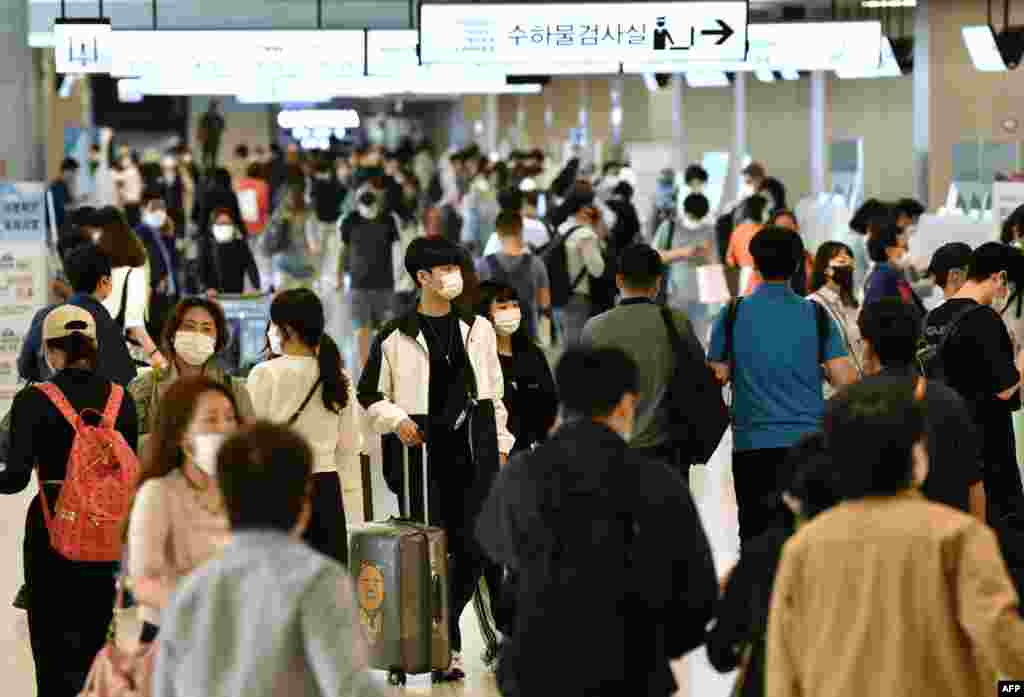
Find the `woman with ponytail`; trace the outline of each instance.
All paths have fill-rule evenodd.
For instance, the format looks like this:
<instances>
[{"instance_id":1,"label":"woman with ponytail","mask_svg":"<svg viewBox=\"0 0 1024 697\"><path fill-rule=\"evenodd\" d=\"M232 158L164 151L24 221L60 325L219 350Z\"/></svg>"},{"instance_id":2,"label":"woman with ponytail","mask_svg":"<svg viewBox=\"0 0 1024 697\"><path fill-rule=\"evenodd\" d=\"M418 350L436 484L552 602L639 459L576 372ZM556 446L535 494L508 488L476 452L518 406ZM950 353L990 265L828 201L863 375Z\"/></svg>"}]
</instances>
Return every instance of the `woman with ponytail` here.
<instances>
[{"instance_id":1,"label":"woman with ponytail","mask_svg":"<svg viewBox=\"0 0 1024 697\"><path fill-rule=\"evenodd\" d=\"M361 473L359 457L363 449L363 438L351 380L344 368L338 346L325 332L325 318L322 303L315 293L307 289L294 289L277 294L270 308L271 324L268 333L271 351L276 357L255 367L249 376L248 386L256 418L289 425L307 439L315 455L312 520L303 538L316 550L347 565L347 533L345 515L346 509L354 520L361 520Z\"/></svg>"}]
</instances>

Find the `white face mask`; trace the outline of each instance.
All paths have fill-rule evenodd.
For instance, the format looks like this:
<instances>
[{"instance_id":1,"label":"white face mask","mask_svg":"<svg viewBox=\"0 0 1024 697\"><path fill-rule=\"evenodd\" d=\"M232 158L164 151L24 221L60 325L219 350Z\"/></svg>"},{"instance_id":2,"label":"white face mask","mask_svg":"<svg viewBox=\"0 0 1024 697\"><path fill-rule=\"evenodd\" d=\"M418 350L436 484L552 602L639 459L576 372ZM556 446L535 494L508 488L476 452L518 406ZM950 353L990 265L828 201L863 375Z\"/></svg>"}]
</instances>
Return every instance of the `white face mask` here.
<instances>
[{"instance_id":1,"label":"white face mask","mask_svg":"<svg viewBox=\"0 0 1024 697\"><path fill-rule=\"evenodd\" d=\"M375 205L373 206L367 206L363 204L358 204L357 209L360 216L367 220L373 220L377 218L379 214L379 207Z\"/></svg>"},{"instance_id":2,"label":"white face mask","mask_svg":"<svg viewBox=\"0 0 1024 697\"><path fill-rule=\"evenodd\" d=\"M235 227L232 225L213 225L212 230L213 234L217 242L222 243L230 242L235 237Z\"/></svg>"},{"instance_id":3,"label":"white face mask","mask_svg":"<svg viewBox=\"0 0 1024 697\"><path fill-rule=\"evenodd\" d=\"M222 446L226 439L226 435L219 433L201 433L192 436L192 464L210 477L215 477L217 468L217 457Z\"/></svg>"},{"instance_id":4,"label":"white face mask","mask_svg":"<svg viewBox=\"0 0 1024 697\"><path fill-rule=\"evenodd\" d=\"M441 277L440 282L441 286L438 292L442 297L449 301L458 297L463 292L463 280L461 271L454 271L448 273Z\"/></svg>"},{"instance_id":5,"label":"white face mask","mask_svg":"<svg viewBox=\"0 0 1024 697\"><path fill-rule=\"evenodd\" d=\"M498 311L494 313L494 324L496 332L500 335L505 336L509 336L515 333L521 325L522 316L520 308L512 308L504 310Z\"/></svg>"},{"instance_id":6,"label":"white face mask","mask_svg":"<svg viewBox=\"0 0 1024 697\"><path fill-rule=\"evenodd\" d=\"M271 352L276 355L283 355L283 338L279 329L275 326L271 326L268 332L268 338L270 345Z\"/></svg>"},{"instance_id":7,"label":"white face mask","mask_svg":"<svg viewBox=\"0 0 1024 697\"><path fill-rule=\"evenodd\" d=\"M755 188L753 184L744 184L742 189L742 193L745 197L749 197L755 195Z\"/></svg>"},{"instance_id":8,"label":"white face mask","mask_svg":"<svg viewBox=\"0 0 1024 697\"><path fill-rule=\"evenodd\" d=\"M174 343L174 348L177 356L190 366L196 367L204 365L213 356L215 349L215 341L212 337L196 332L180 331L175 334Z\"/></svg>"},{"instance_id":9,"label":"white face mask","mask_svg":"<svg viewBox=\"0 0 1024 697\"><path fill-rule=\"evenodd\" d=\"M166 221L166 211L155 211L146 213L143 217L144 224L153 229L158 229L162 227Z\"/></svg>"}]
</instances>

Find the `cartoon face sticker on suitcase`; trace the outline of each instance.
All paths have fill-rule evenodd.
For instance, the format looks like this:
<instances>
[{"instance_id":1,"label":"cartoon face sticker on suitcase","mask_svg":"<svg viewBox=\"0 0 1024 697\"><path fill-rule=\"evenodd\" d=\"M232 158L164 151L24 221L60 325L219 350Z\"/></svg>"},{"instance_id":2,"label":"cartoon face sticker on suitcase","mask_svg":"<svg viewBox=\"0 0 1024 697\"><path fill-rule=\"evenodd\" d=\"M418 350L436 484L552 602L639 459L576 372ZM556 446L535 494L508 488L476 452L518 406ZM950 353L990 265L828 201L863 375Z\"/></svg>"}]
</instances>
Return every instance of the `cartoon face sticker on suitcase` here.
<instances>
[{"instance_id":1,"label":"cartoon face sticker on suitcase","mask_svg":"<svg viewBox=\"0 0 1024 697\"><path fill-rule=\"evenodd\" d=\"M385 581L383 573L377 565L363 561L357 580L357 595L360 608L360 622L364 629L364 635L369 643L375 643L379 637L383 628L383 614L382 610L385 594Z\"/></svg>"}]
</instances>

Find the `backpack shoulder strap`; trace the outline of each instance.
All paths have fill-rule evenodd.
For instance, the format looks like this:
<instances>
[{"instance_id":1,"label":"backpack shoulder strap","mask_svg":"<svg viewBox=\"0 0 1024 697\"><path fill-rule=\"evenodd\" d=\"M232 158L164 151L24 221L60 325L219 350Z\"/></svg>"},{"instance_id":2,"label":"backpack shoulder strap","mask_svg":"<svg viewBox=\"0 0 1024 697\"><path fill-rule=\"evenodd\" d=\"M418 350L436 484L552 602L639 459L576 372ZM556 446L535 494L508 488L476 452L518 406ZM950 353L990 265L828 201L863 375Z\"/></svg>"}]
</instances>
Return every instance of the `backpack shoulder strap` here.
<instances>
[{"instance_id":1,"label":"backpack shoulder strap","mask_svg":"<svg viewBox=\"0 0 1024 697\"><path fill-rule=\"evenodd\" d=\"M725 320L724 355L724 359L730 366L731 370L734 366L734 330L738 312L738 308L743 299L742 297L738 297L731 300L727 308Z\"/></svg>"},{"instance_id":2,"label":"backpack shoulder strap","mask_svg":"<svg viewBox=\"0 0 1024 697\"><path fill-rule=\"evenodd\" d=\"M829 340L833 326L831 318L827 310L823 304L816 302L812 300L811 302L815 309L816 321L816 332L818 348L818 364L824 364Z\"/></svg>"},{"instance_id":3,"label":"backpack shoulder strap","mask_svg":"<svg viewBox=\"0 0 1024 697\"><path fill-rule=\"evenodd\" d=\"M937 348L940 354L959 326L966 317L974 312L983 308L984 306L979 304L975 304L962 311L950 321L947 331L942 335Z\"/></svg>"},{"instance_id":4,"label":"backpack shoulder strap","mask_svg":"<svg viewBox=\"0 0 1024 697\"><path fill-rule=\"evenodd\" d=\"M122 404L125 391L123 387L115 383L111 383L111 389L106 406L102 415L102 424L104 428L114 429L119 412ZM154 377L154 383L157 378Z\"/></svg>"},{"instance_id":5,"label":"backpack shoulder strap","mask_svg":"<svg viewBox=\"0 0 1024 697\"><path fill-rule=\"evenodd\" d=\"M45 382L43 383L37 383L33 386L41 391L54 405L71 426L77 431L77 425L79 418L79 414L74 410L61 390L53 382Z\"/></svg>"}]
</instances>

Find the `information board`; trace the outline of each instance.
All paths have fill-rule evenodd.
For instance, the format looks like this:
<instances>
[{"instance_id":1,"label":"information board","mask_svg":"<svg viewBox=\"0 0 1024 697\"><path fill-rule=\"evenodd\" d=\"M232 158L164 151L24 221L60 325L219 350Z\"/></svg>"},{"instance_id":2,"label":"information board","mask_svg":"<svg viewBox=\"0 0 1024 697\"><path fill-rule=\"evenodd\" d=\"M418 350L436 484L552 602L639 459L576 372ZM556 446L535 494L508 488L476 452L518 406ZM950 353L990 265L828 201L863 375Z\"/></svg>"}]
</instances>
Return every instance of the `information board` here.
<instances>
[{"instance_id":1,"label":"information board","mask_svg":"<svg viewBox=\"0 0 1024 697\"><path fill-rule=\"evenodd\" d=\"M18 182L0 181L0 415L7 412L18 389L17 358L34 314L45 305L47 297L46 209L46 185L38 182Z\"/></svg>"},{"instance_id":2,"label":"information board","mask_svg":"<svg viewBox=\"0 0 1024 697\"><path fill-rule=\"evenodd\" d=\"M608 2L568 4L480 3L422 4L420 10L421 59L424 64L443 63L506 64L556 62L563 63L693 61L743 61L746 57L748 8L746 0L720 0L705 2Z\"/></svg>"}]
</instances>

